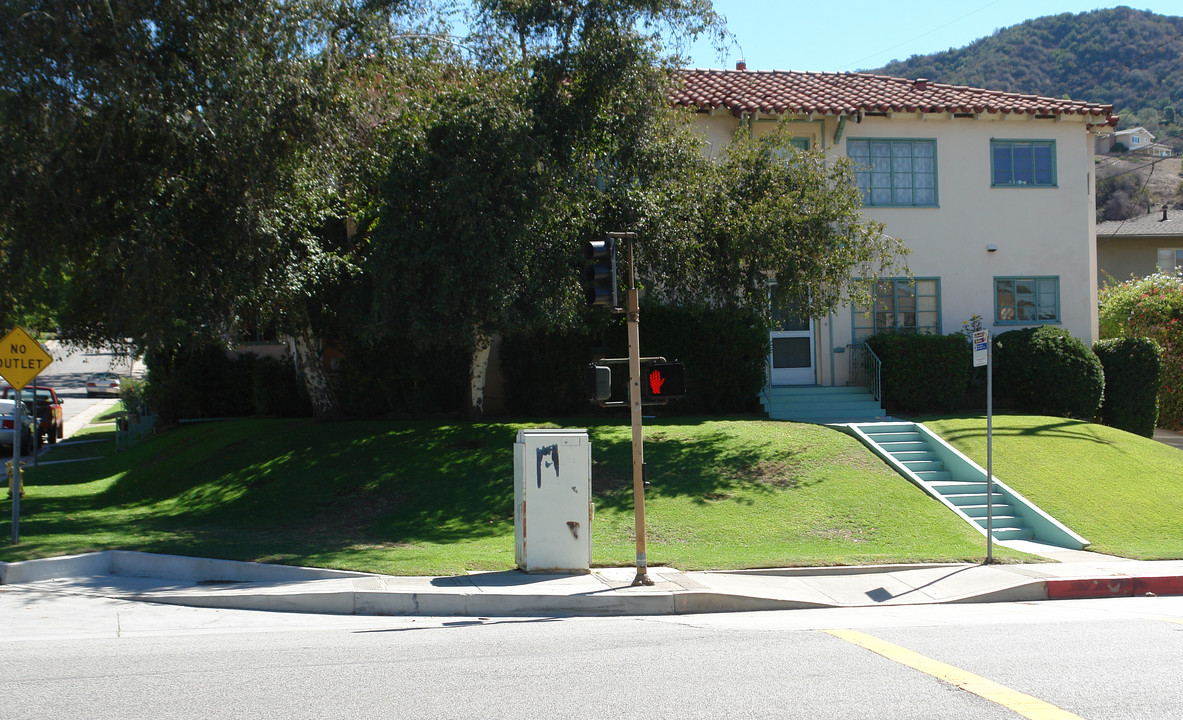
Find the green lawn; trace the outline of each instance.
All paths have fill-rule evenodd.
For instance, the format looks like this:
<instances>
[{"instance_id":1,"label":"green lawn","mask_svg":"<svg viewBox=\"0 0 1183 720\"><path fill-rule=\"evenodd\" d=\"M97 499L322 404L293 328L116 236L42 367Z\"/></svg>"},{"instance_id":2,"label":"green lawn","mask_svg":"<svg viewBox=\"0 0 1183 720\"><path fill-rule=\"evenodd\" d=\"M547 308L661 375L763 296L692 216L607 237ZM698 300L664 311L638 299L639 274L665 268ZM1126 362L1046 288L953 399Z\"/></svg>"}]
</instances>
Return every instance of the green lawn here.
<instances>
[{"instance_id":1,"label":"green lawn","mask_svg":"<svg viewBox=\"0 0 1183 720\"><path fill-rule=\"evenodd\" d=\"M1183 557L1183 451L1149 439L1104 426L1062 418L1000 414L993 419L993 474L1092 543L1089 550L1140 559L1174 559ZM924 420L925 424L984 468L986 464L986 432L984 416Z\"/></svg>"},{"instance_id":2,"label":"green lawn","mask_svg":"<svg viewBox=\"0 0 1183 720\"><path fill-rule=\"evenodd\" d=\"M537 423L334 422L252 419L191 425L170 430L115 455L112 427L94 428L90 436L106 442L55 448L45 460L104 455L103 459L41 466L28 471L19 545L11 546L8 505L0 514L0 560L16 560L114 548L419 575L511 568L514 564L512 449L517 430ZM653 421L646 427L648 560L651 567L666 564L688 569L981 560L985 553L985 538L893 472L849 436L820 426L753 420L694 419ZM589 428L594 450L593 564L630 566L635 561L629 432L626 422L578 419L561 420L556 426ZM999 559L1022 559L1019 553L997 548Z\"/></svg>"}]
</instances>

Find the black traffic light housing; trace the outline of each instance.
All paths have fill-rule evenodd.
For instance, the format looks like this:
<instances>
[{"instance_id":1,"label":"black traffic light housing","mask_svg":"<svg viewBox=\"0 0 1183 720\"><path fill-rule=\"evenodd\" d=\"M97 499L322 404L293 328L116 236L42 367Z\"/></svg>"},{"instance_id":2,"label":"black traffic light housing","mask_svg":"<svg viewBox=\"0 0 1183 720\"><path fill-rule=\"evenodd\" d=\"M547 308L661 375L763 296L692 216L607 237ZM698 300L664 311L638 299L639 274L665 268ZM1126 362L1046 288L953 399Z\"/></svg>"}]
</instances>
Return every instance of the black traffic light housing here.
<instances>
[{"instance_id":1,"label":"black traffic light housing","mask_svg":"<svg viewBox=\"0 0 1183 720\"><path fill-rule=\"evenodd\" d=\"M609 401L612 395L611 382L611 368L607 366L589 362L584 371L585 390L590 402L599 403Z\"/></svg>"},{"instance_id":2,"label":"black traffic light housing","mask_svg":"<svg viewBox=\"0 0 1183 720\"><path fill-rule=\"evenodd\" d=\"M685 368L684 363L677 361L672 362L661 361L649 363L644 367L641 380L642 396L649 399L670 399L682 397L687 394Z\"/></svg>"},{"instance_id":3,"label":"black traffic light housing","mask_svg":"<svg viewBox=\"0 0 1183 720\"><path fill-rule=\"evenodd\" d=\"M592 263L584 269L583 283L586 300L589 306L613 309L618 308L616 249L616 237L606 237L599 240L585 241L583 248L584 257Z\"/></svg>"}]
</instances>

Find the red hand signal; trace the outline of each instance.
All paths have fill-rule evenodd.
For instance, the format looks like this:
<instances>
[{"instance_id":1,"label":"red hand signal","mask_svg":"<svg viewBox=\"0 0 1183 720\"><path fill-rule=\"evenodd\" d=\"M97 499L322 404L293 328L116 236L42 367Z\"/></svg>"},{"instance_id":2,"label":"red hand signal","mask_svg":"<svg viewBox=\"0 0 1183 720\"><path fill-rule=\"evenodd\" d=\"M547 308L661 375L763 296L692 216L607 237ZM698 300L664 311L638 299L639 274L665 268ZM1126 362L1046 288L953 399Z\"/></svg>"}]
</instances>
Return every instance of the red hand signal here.
<instances>
[{"instance_id":1,"label":"red hand signal","mask_svg":"<svg viewBox=\"0 0 1183 720\"><path fill-rule=\"evenodd\" d=\"M652 370L649 375L649 382L652 394L657 395L661 395L661 386L665 383L665 379L659 370Z\"/></svg>"}]
</instances>

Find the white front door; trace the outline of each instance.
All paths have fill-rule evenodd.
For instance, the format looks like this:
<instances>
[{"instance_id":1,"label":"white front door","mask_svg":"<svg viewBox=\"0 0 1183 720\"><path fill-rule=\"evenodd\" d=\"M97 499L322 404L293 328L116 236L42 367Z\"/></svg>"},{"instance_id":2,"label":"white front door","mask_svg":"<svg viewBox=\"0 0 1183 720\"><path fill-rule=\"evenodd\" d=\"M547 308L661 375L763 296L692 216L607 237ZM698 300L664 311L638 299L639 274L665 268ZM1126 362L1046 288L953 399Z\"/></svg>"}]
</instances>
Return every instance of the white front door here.
<instances>
[{"instance_id":1,"label":"white front door","mask_svg":"<svg viewBox=\"0 0 1183 720\"><path fill-rule=\"evenodd\" d=\"M814 362L815 352L814 327L812 318L801 317L780 318L770 333L771 347L770 366L771 370L770 385L809 385L817 383Z\"/></svg>"}]
</instances>

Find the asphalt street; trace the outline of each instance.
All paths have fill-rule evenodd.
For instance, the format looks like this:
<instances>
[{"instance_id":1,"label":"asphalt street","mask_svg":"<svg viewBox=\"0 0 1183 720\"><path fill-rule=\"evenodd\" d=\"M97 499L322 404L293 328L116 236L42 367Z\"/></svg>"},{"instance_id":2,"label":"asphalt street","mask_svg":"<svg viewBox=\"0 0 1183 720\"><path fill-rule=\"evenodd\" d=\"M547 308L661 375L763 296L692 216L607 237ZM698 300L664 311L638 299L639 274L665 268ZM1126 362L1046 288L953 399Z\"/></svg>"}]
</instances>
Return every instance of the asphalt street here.
<instances>
[{"instance_id":1,"label":"asphalt street","mask_svg":"<svg viewBox=\"0 0 1183 720\"><path fill-rule=\"evenodd\" d=\"M656 617L587 618L355 617L170 607L97 598L48 595L0 586L0 667L5 668L5 718L355 717L626 718L658 717L913 718L1183 718L1176 671L1183 659L1183 598L1146 598L788 611ZM910 665L841 637L846 631L921 658Z\"/></svg>"}]
</instances>

